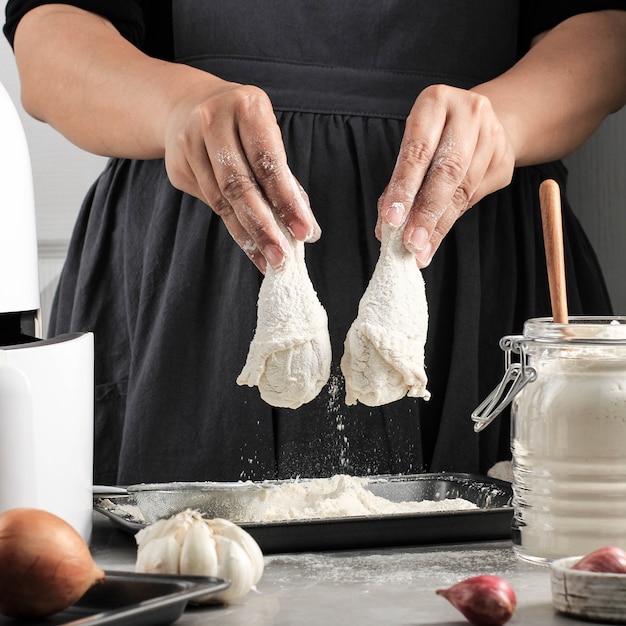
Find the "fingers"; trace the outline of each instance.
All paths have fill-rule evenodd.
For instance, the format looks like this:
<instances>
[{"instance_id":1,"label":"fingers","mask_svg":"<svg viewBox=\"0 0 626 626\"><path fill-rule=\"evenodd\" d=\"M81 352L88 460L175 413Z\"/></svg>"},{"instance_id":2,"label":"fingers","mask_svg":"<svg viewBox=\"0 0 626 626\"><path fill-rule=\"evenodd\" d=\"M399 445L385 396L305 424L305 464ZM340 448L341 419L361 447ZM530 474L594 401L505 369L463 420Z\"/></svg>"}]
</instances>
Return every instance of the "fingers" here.
<instances>
[{"instance_id":1,"label":"fingers","mask_svg":"<svg viewBox=\"0 0 626 626\"><path fill-rule=\"evenodd\" d=\"M508 184L513 172L513 159L507 136L486 98L474 93L445 86L433 86L424 91L417 100L408 119L396 166L389 183L379 202L379 230L381 220L397 226L405 223L404 241L407 248L412 251L421 267L428 265L442 240L460 216L485 195Z\"/></svg>"},{"instance_id":2,"label":"fingers","mask_svg":"<svg viewBox=\"0 0 626 626\"><path fill-rule=\"evenodd\" d=\"M408 120L393 174L379 204L379 218L395 226L401 225L410 211L432 161L446 123L446 111L438 102L425 98L418 98Z\"/></svg>"},{"instance_id":3,"label":"fingers","mask_svg":"<svg viewBox=\"0 0 626 626\"><path fill-rule=\"evenodd\" d=\"M267 263L276 268L280 267L289 254L290 248L285 232L289 232L295 239L312 241L319 238L320 230L310 208L307 197L289 169L281 136L270 101L262 91L254 87L233 85L224 92L205 100L191 111L166 154L166 165L170 179L175 186L202 199L221 217L232 236L258 267L264 272Z\"/></svg>"},{"instance_id":4,"label":"fingers","mask_svg":"<svg viewBox=\"0 0 626 626\"><path fill-rule=\"evenodd\" d=\"M310 208L307 196L289 169L280 131L268 98L264 94L259 99L255 99L239 119L238 130L243 149L254 178L271 205L273 212L296 239L309 240L319 237L319 228ZM272 121L259 130L259 119L266 119Z\"/></svg>"},{"instance_id":5,"label":"fingers","mask_svg":"<svg viewBox=\"0 0 626 626\"><path fill-rule=\"evenodd\" d=\"M445 130L441 144L435 152L433 159L422 186L418 192L412 210L407 219L405 230L405 244L416 255L418 262L425 266L429 263L440 242L460 216L470 207L478 180L486 170L490 160L490 147L483 142L479 143L477 129L468 129L461 142L454 141L460 129L450 128Z\"/></svg>"}]
</instances>

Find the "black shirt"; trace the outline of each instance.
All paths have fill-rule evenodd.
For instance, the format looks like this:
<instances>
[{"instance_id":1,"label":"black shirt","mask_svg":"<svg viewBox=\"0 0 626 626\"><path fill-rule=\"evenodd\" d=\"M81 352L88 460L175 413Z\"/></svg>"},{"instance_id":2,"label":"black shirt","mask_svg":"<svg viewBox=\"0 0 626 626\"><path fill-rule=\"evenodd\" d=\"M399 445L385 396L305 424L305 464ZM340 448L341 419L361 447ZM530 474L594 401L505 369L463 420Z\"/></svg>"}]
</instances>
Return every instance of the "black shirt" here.
<instances>
[{"instance_id":1,"label":"black shirt","mask_svg":"<svg viewBox=\"0 0 626 626\"><path fill-rule=\"evenodd\" d=\"M173 59L172 9L171 0L67 0L65 3L102 15L111 21L123 36L149 55L167 60ZM520 20L519 43L520 53L525 52L533 36L553 27L560 22L575 14L606 9L619 9L626 10L626 0L520 0ZM40 5L53 3L57 0L9 0L6 6L6 21L3 31L9 42L13 46L15 31L22 16L33 8Z\"/></svg>"}]
</instances>

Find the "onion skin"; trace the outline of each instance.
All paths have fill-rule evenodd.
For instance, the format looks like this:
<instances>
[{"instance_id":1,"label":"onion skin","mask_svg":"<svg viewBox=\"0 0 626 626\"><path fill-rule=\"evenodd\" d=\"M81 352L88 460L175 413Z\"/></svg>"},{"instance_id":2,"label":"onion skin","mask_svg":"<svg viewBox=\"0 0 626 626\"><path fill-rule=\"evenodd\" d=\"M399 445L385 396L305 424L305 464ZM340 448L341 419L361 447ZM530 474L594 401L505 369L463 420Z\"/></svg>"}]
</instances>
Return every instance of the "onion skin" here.
<instances>
[{"instance_id":1,"label":"onion skin","mask_svg":"<svg viewBox=\"0 0 626 626\"><path fill-rule=\"evenodd\" d=\"M0 614L16 618L40 618L50 616L71 606L94 584L104 581L105 574L94 562L87 545L78 532L65 521L53 514L39 509L19 508L10 510L0 515Z\"/></svg>"},{"instance_id":2,"label":"onion skin","mask_svg":"<svg viewBox=\"0 0 626 626\"><path fill-rule=\"evenodd\" d=\"M618 547L612 546L605 546L594 551L581 558L571 569L595 572L626 574L626 551Z\"/></svg>"},{"instance_id":3,"label":"onion skin","mask_svg":"<svg viewBox=\"0 0 626 626\"><path fill-rule=\"evenodd\" d=\"M447 589L439 589L435 592L444 597L465 616L468 621L475 626L501 626L510 620L516 607L517 601L514 591L508 582L498 576L488 575L481 575L466 579Z\"/></svg>"}]
</instances>

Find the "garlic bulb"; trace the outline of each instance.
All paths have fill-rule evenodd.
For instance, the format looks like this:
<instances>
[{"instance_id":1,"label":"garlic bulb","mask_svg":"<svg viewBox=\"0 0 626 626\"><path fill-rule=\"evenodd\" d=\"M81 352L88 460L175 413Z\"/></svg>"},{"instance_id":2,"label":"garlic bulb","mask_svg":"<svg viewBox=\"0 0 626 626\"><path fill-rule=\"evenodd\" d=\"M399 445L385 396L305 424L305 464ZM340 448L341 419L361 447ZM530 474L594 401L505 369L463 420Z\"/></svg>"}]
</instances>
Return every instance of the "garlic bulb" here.
<instances>
[{"instance_id":1,"label":"garlic bulb","mask_svg":"<svg viewBox=\"0 0 626 626\"><path fill-rule=\"evenodd\" d=\"M230 581L230 587L213 597L217 601L227 602L243 597L260 579L264 569L263 555L257 543L245 530L225 519L206 519L198 511L186 510L167 519L160 520L139 531L135 536L138 547L136 572L213 576Z\"/></svg>"}]
</instances>

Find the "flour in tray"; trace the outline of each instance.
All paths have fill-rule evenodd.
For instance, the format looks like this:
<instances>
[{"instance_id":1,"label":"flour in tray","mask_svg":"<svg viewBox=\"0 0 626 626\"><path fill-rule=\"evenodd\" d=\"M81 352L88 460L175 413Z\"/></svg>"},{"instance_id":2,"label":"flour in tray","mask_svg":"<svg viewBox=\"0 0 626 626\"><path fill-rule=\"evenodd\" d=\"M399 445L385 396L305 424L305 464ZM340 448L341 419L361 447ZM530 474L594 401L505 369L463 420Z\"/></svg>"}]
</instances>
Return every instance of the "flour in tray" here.
<instances>
[{"instance_id":1,"label":"flour in tray","mask_svg":"<svg viewBox=\"0 0 626 626\"><path fill-rule=\"evenodd\" d=\"M122 504L115 502L108 498L104 498L98 503L101 507L123 519L135 522L143 522L144 518L143 514L138 506L126 503Z\"/></svg>"},{"instance_id":2,"label":"flour in tray","mask_svg":"<svg viewBox=\"0 0 626 626\"><path fill-rule=\"evenodd\" d=\"M372 516L399 514L426 513L478 509L476 504L461 498L446 499L438 501L425 500L419 501L394 502L376 495L366 488L369 479L365 477L356 477L345 475L336 475L330 478L298 480L277 485L265 489L260 496L250 503L245 515L246 521L256 522Z\"/></svg>"}]
</instances>

